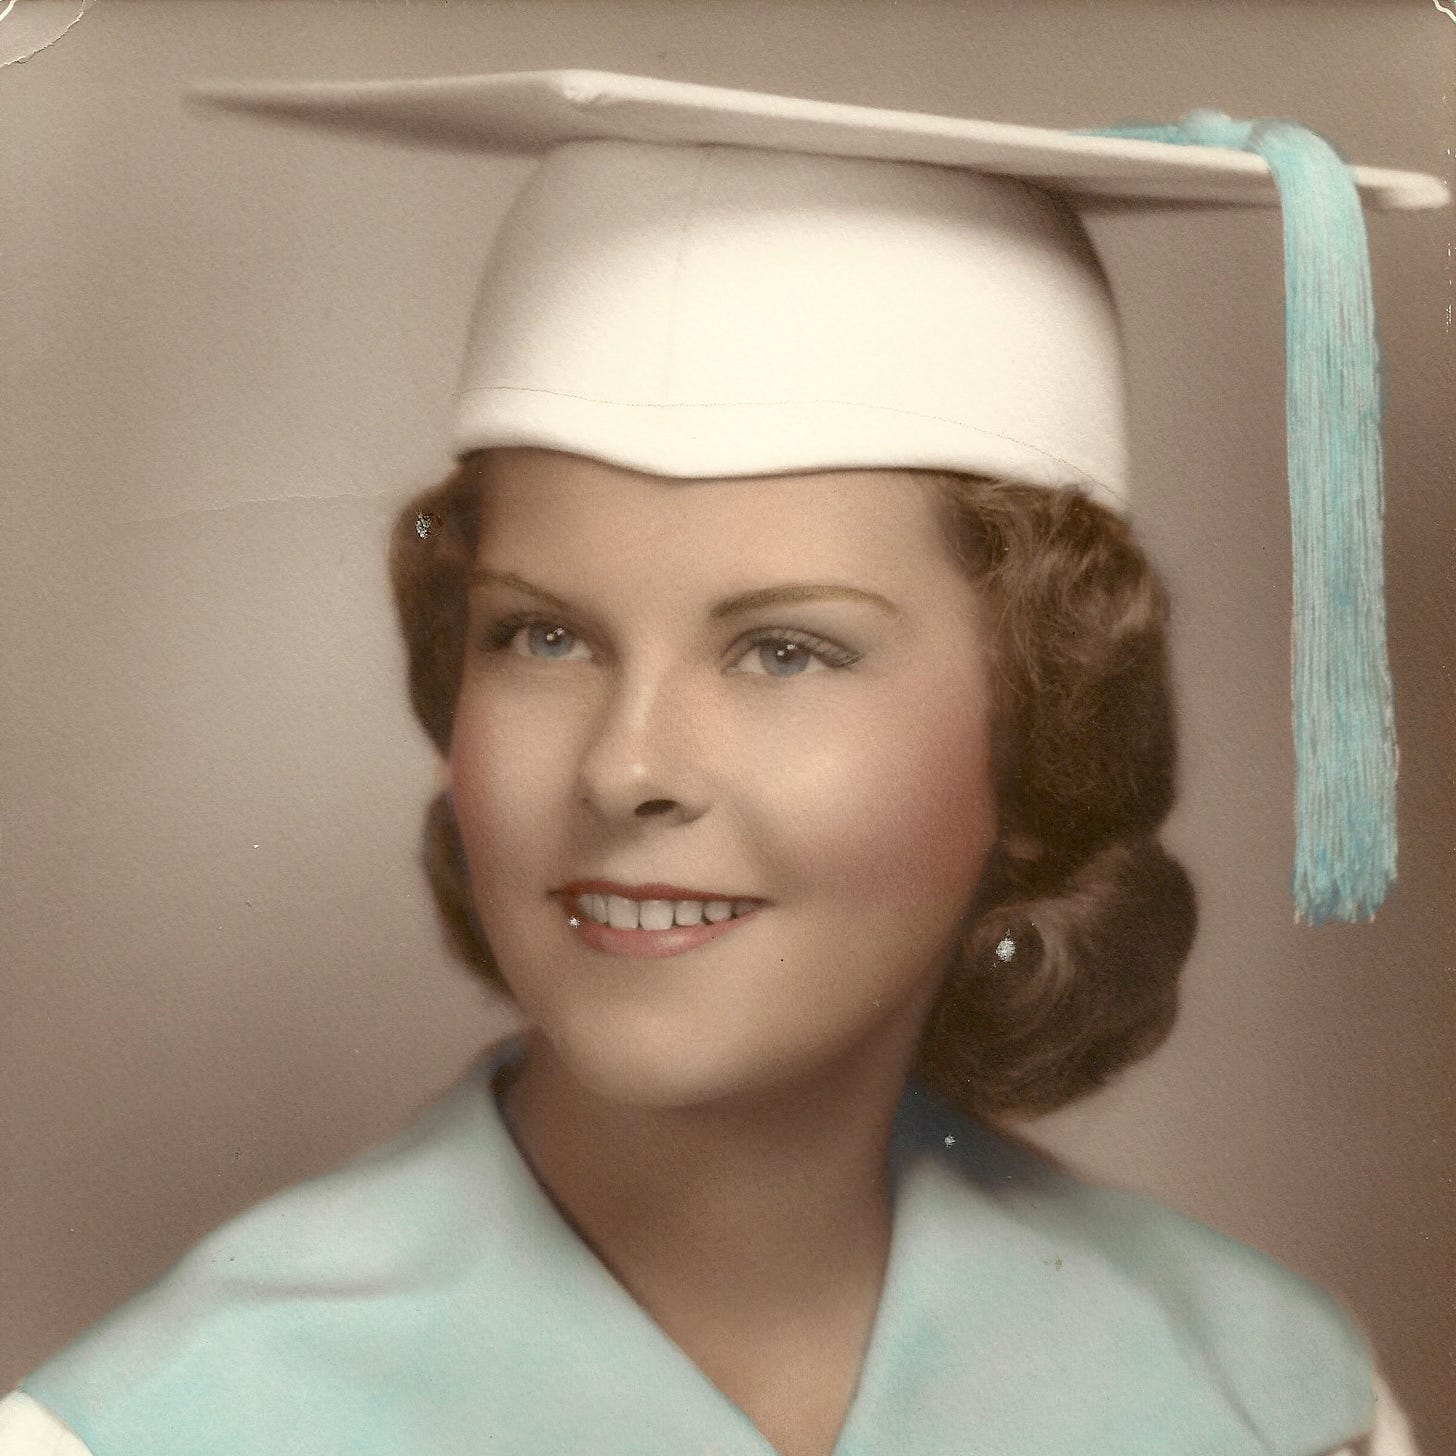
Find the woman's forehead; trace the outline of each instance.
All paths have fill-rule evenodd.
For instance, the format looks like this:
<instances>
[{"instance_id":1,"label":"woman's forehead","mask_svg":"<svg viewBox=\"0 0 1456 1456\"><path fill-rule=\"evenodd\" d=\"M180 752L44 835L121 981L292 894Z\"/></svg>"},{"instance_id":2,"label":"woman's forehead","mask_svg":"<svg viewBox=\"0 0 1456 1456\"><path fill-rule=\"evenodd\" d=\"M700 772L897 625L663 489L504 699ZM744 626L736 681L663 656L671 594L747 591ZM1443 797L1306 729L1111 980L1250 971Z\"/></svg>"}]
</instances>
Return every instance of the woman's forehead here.
<instances>
[{"instance_id":1,"label":"woman's forehead","mask_svg":"<svg viewBox=\"0 0 1456 1456\"><path fill-rule=\"evenodd\" d=\"M653 552L659 569L666 559L684 568L695 562L749 565L810 560L899 575L923 571L927 558L945 554L937 491L929 477L906 470L851 470L700 480L670 479L648 475L597 459L530 448L491 451L482 461L481 556L520 551L554 560L584 552L605 568L613 560Z\"/></svg>"}]
</instances>

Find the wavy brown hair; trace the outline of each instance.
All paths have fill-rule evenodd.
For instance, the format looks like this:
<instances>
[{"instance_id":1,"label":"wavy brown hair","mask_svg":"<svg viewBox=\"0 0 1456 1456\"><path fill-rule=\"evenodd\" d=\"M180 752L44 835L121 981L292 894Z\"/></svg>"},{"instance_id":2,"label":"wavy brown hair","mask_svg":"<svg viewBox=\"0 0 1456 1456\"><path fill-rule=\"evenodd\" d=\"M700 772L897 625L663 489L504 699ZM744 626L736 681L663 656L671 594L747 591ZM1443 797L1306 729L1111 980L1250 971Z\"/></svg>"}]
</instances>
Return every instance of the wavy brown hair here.
<instances>
[{"instance_id":1,"label":"wavy brown hair","mask_svg":"<svg viewBox=\"0 0 1456 1456\"><path fill-rule=\"evenodd\" d=\"M947 541L988 606L992 625L993 721L1000 832L976 900L964 923L960 951L928 1018L916 1070L931 1086L972 1116L1045 1113L1095 1089L1162 1042L1175 1020L1178 975L1192 942L1196 916L1191 883L1155 837L1174 800L1175 737L1166 653L1167 595L1125 522L1082 494L963 475L918 473L935 485ZM398 514L390 545L390 569L407 655L413 709L440 753L447 754L464 658L468 579L479 535L481 485L475 459L466 459L446 480L419 495ZM454 818L443 794L427 810L422 858L450 946L487 983L506 989L476 919Z\"/></svg>"}]
</instances>

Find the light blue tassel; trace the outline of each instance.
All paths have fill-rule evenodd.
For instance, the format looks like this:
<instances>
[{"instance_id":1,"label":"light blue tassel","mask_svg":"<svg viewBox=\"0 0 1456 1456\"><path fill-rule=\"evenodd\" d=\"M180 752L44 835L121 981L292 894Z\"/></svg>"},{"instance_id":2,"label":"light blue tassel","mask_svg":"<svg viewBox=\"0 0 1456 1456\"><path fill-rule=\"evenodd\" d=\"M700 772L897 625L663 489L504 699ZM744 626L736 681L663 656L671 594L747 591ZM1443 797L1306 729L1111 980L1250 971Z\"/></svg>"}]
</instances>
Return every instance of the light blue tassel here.
<instances>
[{"instance_id":1,"label":"light blue tassel","mask_svg":"<svg viewBox=\"0 0 1456 1456\"><path fill-rule=\"evenodd\" d=\"M1297 916L1313 924L1370 918L1379 907L1396 873L1395 788L1397 761L1386 639L1382 526L1383 504L1380 422L1383 387L1362 208L1348 166L1327 141L1297 124L1285 120L1236 121L1217 111L1199 110L1170 126L1136 122L1086 133L1253 151L1268 163L1278 190L1283 220L1288 467L1294 566L1292 688L1296 783L1296 840L1293 888Z\"/></svg>"}]
</instances>

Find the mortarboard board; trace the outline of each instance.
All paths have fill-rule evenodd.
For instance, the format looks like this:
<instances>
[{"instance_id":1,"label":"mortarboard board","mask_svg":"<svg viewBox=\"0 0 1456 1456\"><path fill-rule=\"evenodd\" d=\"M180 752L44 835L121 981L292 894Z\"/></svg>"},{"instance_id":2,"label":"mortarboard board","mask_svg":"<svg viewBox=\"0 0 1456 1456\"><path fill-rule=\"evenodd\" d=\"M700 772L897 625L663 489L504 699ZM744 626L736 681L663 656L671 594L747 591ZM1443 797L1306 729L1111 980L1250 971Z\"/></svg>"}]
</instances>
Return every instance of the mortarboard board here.
<instances>
[{"instance_id":1,"label":"mortarboard board","mask_svg":"<svg viewBox=\"0 0 1456 1456\"><path fill-rule=\"evenodd\" d=\"M455 420L458 452L520 444L569 451L671 478L714 478L834 468L934 467L1086 491L1119 508L1128 496L1123 368L1118 312L1077 213L1097 206L1280 205L1284 217L1290 478L1295 564L1296 910L1311 922L1373 915L1394 875L1394 739L1384 637L1378 361L1361 206L1416 209L1445 205L1445 186L1422 174L1346 165L1327 142L1291 122L1244 123L1201 111L1170 127L1137 123L1096 134L915 114L586 70L369 82L211 85L196 94L216 105L420 145L542 158L495 236L471 331Z\"/></svg>"}]
</instances>

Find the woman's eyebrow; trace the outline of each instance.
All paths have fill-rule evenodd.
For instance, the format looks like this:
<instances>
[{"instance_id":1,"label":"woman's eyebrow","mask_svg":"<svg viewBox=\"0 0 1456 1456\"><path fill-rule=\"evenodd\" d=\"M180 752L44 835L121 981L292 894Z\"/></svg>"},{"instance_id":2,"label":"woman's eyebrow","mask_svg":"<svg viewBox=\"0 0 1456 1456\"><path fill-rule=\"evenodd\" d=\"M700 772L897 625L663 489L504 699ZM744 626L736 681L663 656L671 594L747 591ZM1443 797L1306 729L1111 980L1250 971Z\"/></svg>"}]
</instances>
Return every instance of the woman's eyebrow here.
<instances>
[{"instance_id":1,"label":"woman's eyebrow","mask_svg":"<svg viewBox=\"0 0 1456 1456\"><path fill-rule=\"evenodd\" d=\"M566 612L574 610L566 600L512 572L480 567L472 570L469 577L469 586L495 584L515 589L537 598L561 611Z\"/></svg>"},{"instance_id":2,"label":"woman's eyebrow","mask_svg":"<svg viewBox=\"0 0 1456 1456\"><path fill-rule=\"evenodd\" d=\"M886 597L874 591L839 583L787 583L751 590L734 596L715 605L710 614L715 620L770 606L830 599L850 600L867 602L894 616L902 615L900 608Z\"/></svg>"},{"instance_id":3,"label":"woman's eyebrow","mask_svg":"<svg viewBox=\"0 0 1456 1456\"><path fill-rule=\"evenodd\" d=\"M710 614L713 619L719 620L771 606L835 599L867 602L893 616L902 616L901 609L886 597L871 590L838 583L785 583L739 593L714 605ZM491 583L513 588L533 596L563 612L575 610L566 600L512 572L482 567L471 571L470 580L471 585Z\"/></svg>"}]
</instances>

